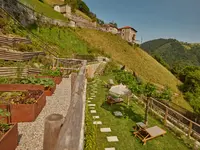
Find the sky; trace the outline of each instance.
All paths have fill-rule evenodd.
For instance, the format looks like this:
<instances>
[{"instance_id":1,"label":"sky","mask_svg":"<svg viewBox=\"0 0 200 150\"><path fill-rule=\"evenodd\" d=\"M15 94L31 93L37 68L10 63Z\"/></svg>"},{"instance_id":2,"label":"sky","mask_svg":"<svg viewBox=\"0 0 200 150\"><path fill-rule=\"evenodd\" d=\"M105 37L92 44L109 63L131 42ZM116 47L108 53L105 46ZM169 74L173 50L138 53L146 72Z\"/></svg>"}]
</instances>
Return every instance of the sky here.
<instances>
[{"instance_id":1,"label":"sky","mask_svg":"<svg viewBox=\"0 0 200 150\"><path fill-rule=\"evenodd\" d=\"M138 31L137 36L137 40L144 42L150 40L160 38L174 38L181 41L195 43L200 43L200 0L84 0L89 7L91 11L97 15L97 17L103 20L108 23L108 22L115 21L118 25L118 27L127 26L131 26Z\"/></svg>"}]
</instances>

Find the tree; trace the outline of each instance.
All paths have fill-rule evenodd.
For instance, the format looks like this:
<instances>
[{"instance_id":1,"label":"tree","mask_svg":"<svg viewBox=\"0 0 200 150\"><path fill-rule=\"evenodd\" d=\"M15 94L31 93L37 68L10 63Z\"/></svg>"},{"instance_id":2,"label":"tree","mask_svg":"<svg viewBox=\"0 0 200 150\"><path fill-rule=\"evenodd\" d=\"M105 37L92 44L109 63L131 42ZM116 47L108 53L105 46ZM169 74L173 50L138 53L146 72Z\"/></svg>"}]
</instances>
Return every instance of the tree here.
<instances>
[{"instance_id":1,"label":"tree","mask_svg":"<svg viewBox=\"0 0 200 150\"><path fill-rule=\"evenodd\" d=\"M97 22L99 25L103 25L104 23L104 21L100 19L97 18Z\"/></svg>"},{"instance_id":2,"label":"tree","mask_svg":"<svg viewBox=\"0 0 200 150\"><path fill-rule=\"evenodd\" d=\"M90 10L88 6L87 6L85 2L81 1L79 1L78 4L78 9L84 13L89 16L90 14Z\"/></svg>"},{"instance_id":3,"label":"tree","mask_svg":"<svg viewBox=\"0 0 200 150\"><path fill-rule=\"evenodd\" d=\"M78 0L66 0L64 1L66 5L67 3L70 7L71 5L72 12L76 12L75 11L78 7Z\"/></svg>"},{"instance_id":4,"label":"tree","mask_svg":"<svg viewBox=\"0 0 200 150\"><path fill-rule=\"evenodd\" d=\"M113 21L108 24L114 25L117 29L117 25L118 26L116 22Z\"/></svg>"},{"instance_id":5,"label":"tree","mask_svg":"<svg viewBox=\"0 0 200 150\"><path fill-rule=\"evenodd\" d=\"M148 123L148 114L149 108L150 98L154 95L156 91L156 87L152 84L151 83L147 83L145 86L144 91L145 96L147 97L146 102L145 117L145 121L144 121L147 126Z\"/></svg>"}]
</instances>

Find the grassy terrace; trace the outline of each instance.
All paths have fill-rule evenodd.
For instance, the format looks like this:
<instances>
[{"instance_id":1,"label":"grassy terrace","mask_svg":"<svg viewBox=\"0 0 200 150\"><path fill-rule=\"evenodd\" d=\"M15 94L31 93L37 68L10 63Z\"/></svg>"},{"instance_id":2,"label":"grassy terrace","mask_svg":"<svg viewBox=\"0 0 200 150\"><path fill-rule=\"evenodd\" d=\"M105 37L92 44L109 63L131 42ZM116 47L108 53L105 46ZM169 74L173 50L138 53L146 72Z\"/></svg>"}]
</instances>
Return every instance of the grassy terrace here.
<instances>
[{"instance_id":1,"label":"grassy terrace","mask_svg":"<svg viewBox=\"0 0 200 150\"><path fill-rule=\"evenodd\" d=\"M162 125L161 122L155 119L151 116L149 116L149 127L156 125L162 128L168 132L163 138L162 136L152 140L148 141L146 145L143 146L141 142L138 138L134 137L132 133L133 129L132 127L134 126L136 122L144 121L144 109L135 102L133 100L129 108L125 103L123 103L110 106L105 102L107 91L107 89L103 87L103 83L99 82L97 85L97 91L96 98L90 101L95 104L96 104L96 108L97 114L94 115L100 115L100 119L95 119L98 121L102 121L102 125L96 126L92 124L93 119L92 119L92 114L90 114L88 109L86 122L87 126L86 129L89 128L86 132L86 150L102 150L107 147L114 147L118 150L173 150L178 149L185 150L189 149L183 142L176 137L174 133L171 132ZM106 136L117 136L120 142L111 143L107 142ZM112 131L111 133L100 133L100 127L110 127ZM123 118L116 118L112 113L117 110L122 112L124 116ZM90 82L88 85L87 97L91 97L91 91L93 88L93 84ZM99 79L106 81L111 77L103 76Z\"/></svg>"},{"instance_id":2,"label":"grassy terrace","mask_svg":"<svg viewBox=\"0 0 200 150\"><path fill-rule=\"evenodd\" d=\"M155 59L139 48L133 48L135 47L129 45L126 41L122 40L119 36L113 35L112 34L99 31L87 29L82 29L80 30L76 30L77 34L84 40L87 42L93 47L99 50L103 53L109 56L114 60L124 65L131 70L136 72L140 78L141 78L145 81L148 81L156 84L157 85L165 86L166 85L170 87L174 92L179 94L180 95L173 99L173 102L187 109L192 111L191 107L188 103L183 97L181 93L176 86L180 84L180 81L169 71L155 60Z\"/></svg>"},{"instance_id":3,"label":"grassy terrace","mask_svg":"<svg viewBox=\"0 0 200 150\"><path fill-rule=\"evenodd\" d=\"M52 7L49 5L45 3L43 3L38 0L20 0L20 2L21 2L29 7L33 9L37 12L46 16L53 19L57 19L65 21L68 21L68 19L63 16L63 15L58 12L54 11L53 7Z\"/></svg>"}]
</instances>

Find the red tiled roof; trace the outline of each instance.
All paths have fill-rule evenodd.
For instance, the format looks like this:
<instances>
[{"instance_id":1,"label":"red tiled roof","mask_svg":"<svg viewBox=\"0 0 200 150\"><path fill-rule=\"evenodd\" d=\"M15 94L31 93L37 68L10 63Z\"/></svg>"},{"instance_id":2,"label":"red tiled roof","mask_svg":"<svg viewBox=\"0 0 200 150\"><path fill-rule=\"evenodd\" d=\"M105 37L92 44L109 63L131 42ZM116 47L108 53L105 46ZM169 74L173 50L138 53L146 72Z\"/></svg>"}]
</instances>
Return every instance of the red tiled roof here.
<instances>
[{"instance_id":1,"label":"red tiled roof","mask_svg":"<svg viewBox=\"0 0 200 150\"><path fill-rule=\"evenodd\" d=\"M133 28L129 26L125 26L121 28L119 28L119 30L126 29L131 29L135 31L136 32L138 31Z\"/></svg>"}]
</instances>

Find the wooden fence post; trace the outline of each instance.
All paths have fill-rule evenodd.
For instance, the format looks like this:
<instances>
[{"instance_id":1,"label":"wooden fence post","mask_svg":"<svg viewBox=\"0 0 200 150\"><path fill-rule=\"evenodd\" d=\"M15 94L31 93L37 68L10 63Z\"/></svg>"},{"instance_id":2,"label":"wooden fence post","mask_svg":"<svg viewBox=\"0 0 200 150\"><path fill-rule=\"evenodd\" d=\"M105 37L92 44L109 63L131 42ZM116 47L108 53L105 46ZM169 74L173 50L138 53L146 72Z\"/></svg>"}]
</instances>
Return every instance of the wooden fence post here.
<instances>
[{"instance_id":1,"label":"wooden fence post","mask_svg":"<svg viewBox=\"0 0 200 150\"><path fill-rule=\"evenodd\" d=\"M190 137L192 130L192 125L193 125L191 121L190 121L189 125L188 136Z\"/></svg>"},{"instance_id":2,"label":"wooden fence post","mask_svg":"<svg viewBox=\"0 0 200 150\"><path fill-rule=\"evenodd\" d=\"M168 113L168 108L166 106L166 109L164 119L164 124L166 127L167 123Z\"/></svg>"},{"instance_id":3,"label":"wooden fence post","mask_svg":"<svg viewBox=\"0 0 200 150\"><path fill-rule=\"evenodd\" d=\"M63 123L63 116L59 114L52 114L47 117L46 117L45 121L44 134L43 146L43 150L55 150L55 147L57 143L57 141L61 127L61 126Z\"/></svg>"},{"instance_id":4,"label":"wooden fence post","mask_svg":"<svg viewBox=\"0 0 200 150\"><path fill-rule=\"evenodd\" d=\"M75 82L77 78L77 73L71 73L71 98L72 98L75 87Z\"/></svg>"}]
</instances>

